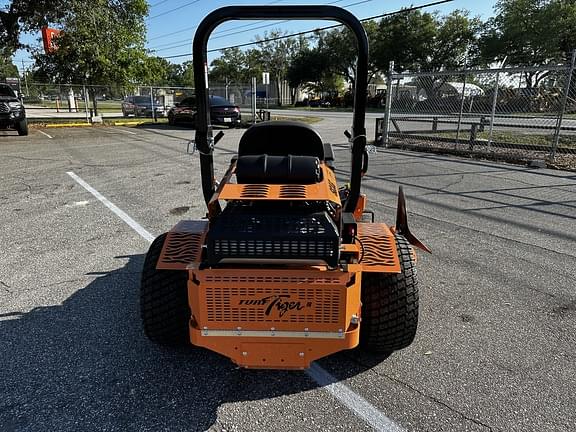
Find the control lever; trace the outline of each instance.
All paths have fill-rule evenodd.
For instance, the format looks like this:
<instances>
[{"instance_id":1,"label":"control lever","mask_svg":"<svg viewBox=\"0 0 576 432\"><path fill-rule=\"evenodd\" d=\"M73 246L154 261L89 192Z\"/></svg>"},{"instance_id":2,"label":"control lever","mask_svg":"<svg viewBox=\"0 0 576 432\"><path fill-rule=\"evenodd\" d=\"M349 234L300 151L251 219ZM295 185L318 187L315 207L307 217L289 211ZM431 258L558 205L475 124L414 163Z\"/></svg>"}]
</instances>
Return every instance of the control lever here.
<instances>
[{"instance_id":1,"label":"control lever","mask_svg":"<svg viewBox=\"0 0 576 432\"><path fill-rule=\"evenodd\" d=\"M224 135L224 132L220 131L219 131L214 138L214 147L219 142Z\"/></svg>"},{"instance_id":2,"label":"control lever","mask_svg":"<svg viewBox=\"0 0 576 432\"><path fill-rule=\"evenodd\" d=\"M223 131L219 131L213 139L213 143L211 147L214 148L224 135ZM187 147L186 152L189 153L190 147L191 144L193 148L192 154L196 153L196 145L195 140L192 139L187 142Z\"/></svg>"}]
</instances>

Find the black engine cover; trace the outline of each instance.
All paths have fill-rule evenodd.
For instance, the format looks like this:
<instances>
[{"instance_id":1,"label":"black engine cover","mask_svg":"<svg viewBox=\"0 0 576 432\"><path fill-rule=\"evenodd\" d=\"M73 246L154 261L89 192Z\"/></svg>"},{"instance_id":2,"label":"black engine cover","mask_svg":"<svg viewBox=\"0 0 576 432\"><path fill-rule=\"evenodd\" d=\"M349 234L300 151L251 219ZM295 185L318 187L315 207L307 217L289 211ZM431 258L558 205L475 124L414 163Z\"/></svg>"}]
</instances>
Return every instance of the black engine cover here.
<instances>
[{"instance_id":1,"label":"black engine cover","mask_svg":"<svg viewBox=\"0 0 576 432\"><path fill-rule=\"evenodd\" d=\"M236 260L241 259L262 259L324 261L331 267L336 267L339 259L339 234L336 226L327 212L302 209L294 209L284 212L255 211L247 207L234 207L228 206L211 224L207 237L207 258L209 267L216 265L224 259Z\"/></svg>"}]
</instances>

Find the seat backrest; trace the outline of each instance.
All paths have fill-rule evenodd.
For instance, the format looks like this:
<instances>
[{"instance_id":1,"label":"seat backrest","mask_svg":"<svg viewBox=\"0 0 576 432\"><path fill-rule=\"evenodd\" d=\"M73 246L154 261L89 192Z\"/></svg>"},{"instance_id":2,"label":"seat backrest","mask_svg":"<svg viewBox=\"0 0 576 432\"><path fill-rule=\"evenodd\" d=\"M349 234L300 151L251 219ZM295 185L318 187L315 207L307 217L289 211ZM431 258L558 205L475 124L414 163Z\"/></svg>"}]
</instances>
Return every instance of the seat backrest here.
<instances>
[{"instance_id":1,"label":"seat backrest","mask_svg":"<svg viewBox=\"0 0 576 432\"><path fill-rule=\"evenodd\" d=\"M266 154L272 156L284 156L288 155L307 156L314 156L321 160L324 160L324 146L321 137L317 131L307 124L293 121L268 121L253 125L245 131L240 140L238 151L238 156Z\"/></svg>"},{"instance_id":2,"label":"seat backrest","mask_svg":"<svg viewBox=\"0 0 576 432\"><path fill-rule=\"evenodd\" d=\"M311 184L318 183L322 179L319 158L312 156L293 155L281 156L272 156L265 154L259 155L244 155L238 157L236 167L236 176L238 184Z\"/></svg>"}]
</instances>

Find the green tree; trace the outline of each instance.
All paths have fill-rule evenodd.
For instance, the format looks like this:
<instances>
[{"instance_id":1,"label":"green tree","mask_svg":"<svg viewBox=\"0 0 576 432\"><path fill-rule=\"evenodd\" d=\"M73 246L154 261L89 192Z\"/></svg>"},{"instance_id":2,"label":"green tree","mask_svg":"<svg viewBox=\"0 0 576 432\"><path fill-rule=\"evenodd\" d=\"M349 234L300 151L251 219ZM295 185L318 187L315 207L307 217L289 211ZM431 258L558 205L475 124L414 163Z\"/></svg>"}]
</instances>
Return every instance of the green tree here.
<instances>
[{"instance_id":1,"label":"green tree","mask_svg":"<svg viewBox=\"0 0 576 432\"><path fill-rule=\"evenodd\" d=\"M296 55L308 46L308 42L306 38L302 37L282 37L287 34L278 30L274 30L269 33L265 33L263 37L257 37L258 47L260 54L260 60L263 70L270 73L271 81L274 81L278 95L281 95L281 83L286 80L289 65ZM278 104L281 105L281 98L279 97Z\"/></svg>"},{"instance_id":2,"label":"green tree","mask_svg":"<svg viewBox=\"0 0 576 432\"><path fill-rule=\"evenodd\" d=\"M172 76L172 64L163 58L154 56L152 57L147 57L143 59L142 70L139 74L143 84L147 84L155 86L163 86L170 85Z\"/></svg>"},{"instance_id":3,"label":"green tree","mask_svg":"<svg viewBox=\"0 0 576 432\"><path fill-rule=\"evenodd\" d=\"M248 67L247 63L246 54L238 48L233 48L223 49L221 57L220 57L212 61L211 65L210 78L212 80L230 85L237 85L245 81L246 71Z\"/></svg>"},{"instance_id":4,"label":"green tree","mask_svg":"<svg viewBox=\"0 0 576 432\"><path fill-rule=\"evenodd\" d=\"M143 60L142 73L138 74L142 83L154 86L184 86L186 69L185 68L186 62L182 65L172 63L161 57L150 56L152 57L147 57Z\"/></svg>"},{"instance_id":5,"label":"green tree","mask_svg":"<svg viewBox=\"0 0 576 432\"><path fill-rule=\"evenodd\" d=\"M321 70L318 66L318 52L315 50L305 50L297 54L292 60L287 70L287 80L291 89L291 101L293 105L296 101L296 96L298 91L309 83L319 79L321 75Z\"/></svg>"},{"instance_id":6,"label":"green tree","mask_svg":"<svg viewBox=\"0 0 576 432\"><path fill-rule=\"evenodd\" d=\"M287 73L287 79L291 89L291 93L292 103L295 104L296 95L299 89L305 89L320 95L327 93L336 93L342 88L342 81L341 77L334 73L331 68L332 57L328 55L326 51L321 50L316 47L311 49L306 49L295 55L288 68Z\"/></svg>"},{"instance_id":7,"label":"green tree","mask_svg":"<svg viewBox=\"0 0 576 432\"><path fill-rule=\"evenodd\" d=\"M486 28L480 39L481 55L484 63L488 64L506 59L507 64L517 66L528 66L552 63L556 64L568 61L571 51L576 48L576 2L572 0L499 0L495 7L495 16L486 22ZM549 75L548 71L524 72L525 81L528 88L537 86Z\"/></svg>"},{"instance_id":8,"label":"green tree","mask_svg":"<svg viewBox=\"0 0 576 432\"><path fill-rule=\"evenodd\" d=\"M194 87L194 78L193 61L187 61L181 64L181 71L179 85L185 87Z\"/></svg>"},{"instance_id":9,"label":"green tree","mask_svg":"<svg viewBox=\"0 0 576 432\"><path fill-rule=\"evenodd\" d=\"M317 48L323 57L330 59L329 68L331 72L340 75L354 87L356 79L356 63L358 52L356 39L352 32L346 27L339 27L332 30L317 33ZM377 33L378 29L375 21L366 21L362 23L368 37L369 47L374 46L377 42ZM369 56L368 75L368 82L379 72L373 56Z\"/></svg>"},{"instance_id":10,"label":"green tree","mask_svg":"<svg viewBox=\"0 0 576 432\"><path fill-rule=\"evenodd\" d=\"M172 86L183 86L183 78L184 70L183 65L171 63L168 63L167 68L167 72L166 81L165 85Z\"/></svg>"},{"instance_id":11,"label":"green tree","mask_svg":"<svg viewBox=\"0 0 576 432\"><path fill-rule=\"evenodd\" d=\"M9 58L1 57L0 58L0 80L4 80L5 78L12 77L17 77L19 76L17 67L15 66Z\"/></svg>"},{"instance_id":12,"label":"green tree","mask_svg":"<svg viewBox=\"0 0 576 432\"><path fill-rule=\"evenodd\" d=\"M378 35L375 41L371 46L371 54L378 69L383 72L388 71L390 62L394 61L395 70L400 73L408 69L420 69L422 60L427 61L427 57L431 54L431 43L435 38L437 30L437 21L433 14L415 12L404 12L383 18L378 25Z\"/></svg>"},{"instance_id":13,"label":"green tree","mask_svg":"<svg viewBox=\"0 0 576 432\"><path fill-rule=\"evenodd\" d=\"M29 48L20 41L21 32L36 31L41 27L48 24L58 22L71 10L73 4L83 2L87 8L92 2L76 0L61 0L57 1L49 0L13 0L6 3L0 13L0 53L5 57L11 57L16 50L20 48Z\"/></svg>"},{"instance_id":14,"label":"green tree","mask_svg":"<svg viewBox=\"0 0 576 432\"><path fill-rule=\"evenodd\" d=\"M244 70L245 76L244 74L243 81L249 83L252 77L257 77L261 76L263 71L264 71L263 67L262 54L259 50L254 48L255 49L250 49L245 52L245 57L246 67Z\"/></svg>"},{"instance_id":15,"label":"green tree","mask_svg":"<svg viewBox=\"0 0 576 432\"><path fill-rule=\"evenodd\" d=\"M378 26L377 37L372 53L376 67L383 71L387 71L389 63L393 59L396 71L435 72L458 69L475 62L477 57L478 37L482 22L477 18L470 18L467 12L458 10L442 17L435 14L414 10L392 15L381 20ZM429 97L434 97L439 89L449 77L431 75L418 78L419 86L424 89Z\"/></svg>"},{"instance_id":16,"label":"green tree","mask_svg":"<svg viewBox=\"0 0 576 432\"><path fill-rule=\"evenodd\" d=\"M128 0L111 2L106 0L76 1L61 23L64 30L56 40L59 49L49 56L37 50L34 55L38 68L55 82L64 83L86 83L100 85L115 84L119 86L130 86L135 82L144 80L153 74L147 68L151 63L144 48L144 37L145 33L144 18L149 10L145 0ZM90 94L96 114L97 112L96 91L91 87Z\"/></svg>"}]
</instances>

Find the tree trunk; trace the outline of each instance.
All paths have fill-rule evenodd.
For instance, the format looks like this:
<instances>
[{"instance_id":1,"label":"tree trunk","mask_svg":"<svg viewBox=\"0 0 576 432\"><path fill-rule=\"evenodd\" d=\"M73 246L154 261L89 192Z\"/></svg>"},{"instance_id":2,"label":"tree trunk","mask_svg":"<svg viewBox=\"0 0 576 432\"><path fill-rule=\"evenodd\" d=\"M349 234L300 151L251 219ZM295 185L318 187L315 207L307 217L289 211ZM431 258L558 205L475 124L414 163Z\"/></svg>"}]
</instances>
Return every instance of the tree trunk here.
<instances>
[{"instance_id":1,"label":"tree trunk","mask_svg":"<svg viewBox=\"0 0 576 432\"><path fill-rule=\"evenodd\" d=\"M295 87L290 87L291 104L294 105L295 105L296 101L296 97L298 92L299 86Z\"/></svg>"},{"instance_id":2,"label":"tree trunk","mask_svg":"<svg viewBox=\"0 0 576 432\"><path fill-rule=\"evenodd\" d=\"M534 85L535 87L539 87L541 82L550 75L550 71L545 71L544 73L540 74L536 73L535 76Z\"/></svg>"},{"instance_id":3,"label":"tree trunk","mask_svg":"<svg viewBox=\"0 0 576 432\"><path fill-rule=\"evenodd\" d=\"M533 81L535 74L534 72L525 72L524 74L525 80L525 84L527 89L530 89L534 87Z\"/></svg>"},{"instance_id":4,"label":"tree trunk","mask_svg":"<svg viewBox=\"0 0 576 432\"><path fill-rule=\"evenodd\" d=\"M439 87L435 86L435 80L433 76L423 76L418 78L419 83L421 88L424 89L426 96L427 100L431 100L439 98Z\"/></svg>"},{"instance_id":5,"label":"tree trunk","mask_svg":"<svg viewBox=\"0 0 576 432\"><path fill-rule=\"evenodd\" d=\"M278 99L277 105L280 107L282 106L281 86L280 79L277 78L275 81Z\"/></svg>"}]
</instances>

